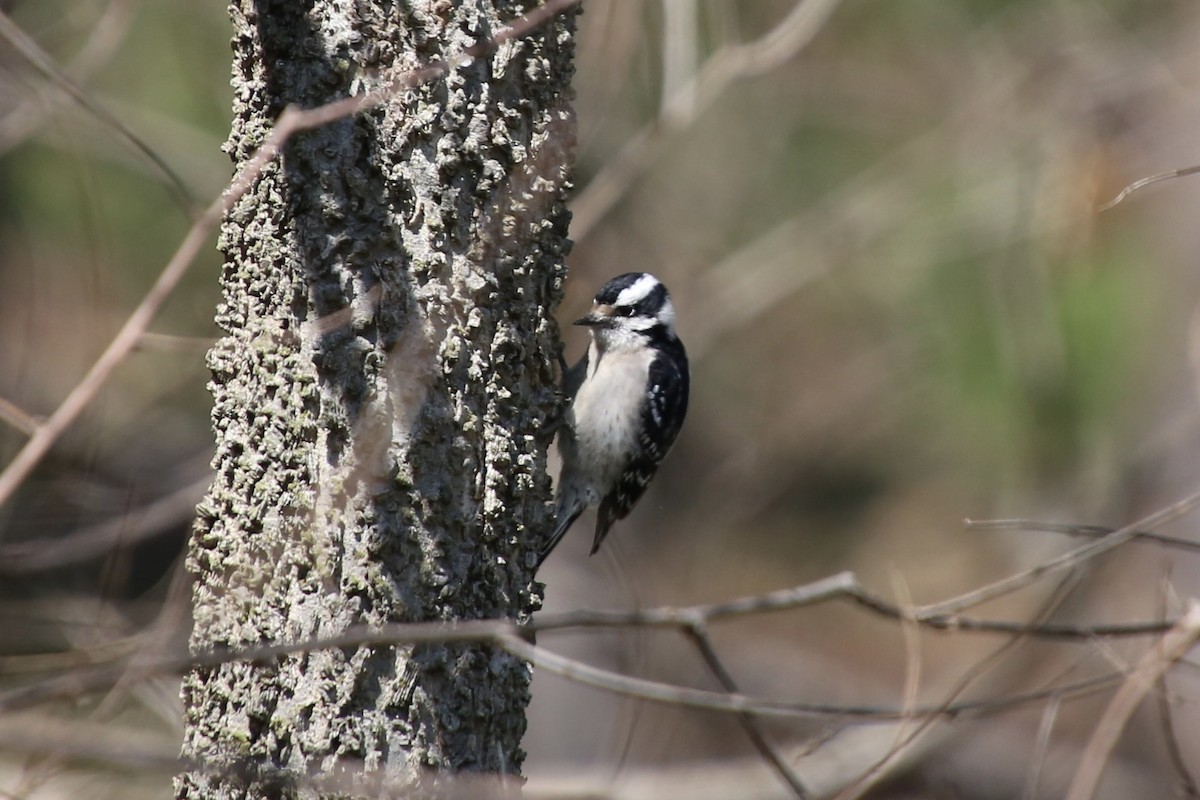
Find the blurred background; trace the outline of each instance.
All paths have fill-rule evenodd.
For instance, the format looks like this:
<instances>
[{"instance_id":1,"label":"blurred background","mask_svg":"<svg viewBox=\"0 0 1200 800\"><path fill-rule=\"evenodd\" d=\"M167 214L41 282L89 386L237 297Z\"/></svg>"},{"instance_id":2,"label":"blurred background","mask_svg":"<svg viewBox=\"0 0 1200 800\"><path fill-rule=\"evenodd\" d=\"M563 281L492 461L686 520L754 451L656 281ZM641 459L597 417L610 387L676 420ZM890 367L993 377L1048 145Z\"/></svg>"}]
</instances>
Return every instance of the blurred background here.
<instances>
[{"instance_id":1,"label":"blurred background","mask_svg":"<svg viewBox=\"0 0 1200 800\"><path fill-rule=\"evenodd\" d=\"M963 520L1008 517L1120 527L1195 491L1200 475L1200 419L1196 391L1200 176L1154 185L1103 214L1097 209L1134 179L1200 162L1199 7L1183 0L785 0L586 1L581 19L576 82L579 138L571 279L559 319L577 319L600 284L619 271L651 270L671 288L694 375L688 425L645 499L589 560L591 517L585 517L543 569L547 611L699 604L801 584L845 570L900 605L938 602L1047 559L1081 542L1052 532L967 530ZM82 376L158 275L190 224L186 199L206 205L228 180L229 28L223 4L127 0L12 0L10 16L78 84L171 167L183 192L7 38L0 48L0 457L13 458L33 417L49 414ZM205 481L211 440L203 354L212 337L220 258L207 248L140 346L12 501L0 509L0 666L5 682L181 636L178 557ZM917 631L841 603L715 624L716 648L745 692L782 699L881 707L1009 697L1130 668L1150 640L1015 643L995 636ZM731 717L622 700L537 673L527 741L530 791L612 780L629 791L656 776L682 782L702 764L737 768L739 797L788 797ZM1112 689L1080 699L1048 699L932 724L868 795L872 797L1061 797ZM985 618L1100 623L1173 615L1200 584L1200 554L1138 541L1062 580L1061 574L972 612ZM1186 780L1170 749L1200 774L1197 670L1186 659L1169 676L1170 736L1154 701L1136 713L1106 769L1100 797L1165 796ZM0 797L169 797L169 766L26 752L0 722ZM693 647L675 633L543 635L551 650L651 679L718 689ZM87 739L146 735L169 759L181 733L176 681L137 681L73 709ZM864 772L896 741L896 729L827 718L766 724L770 738L806 769L840 746ZM564 327L569 361L587 345L580 330ZM1195 540L1195 520L1186 517L1163 531Z\"/></svg>"}]
</instances>

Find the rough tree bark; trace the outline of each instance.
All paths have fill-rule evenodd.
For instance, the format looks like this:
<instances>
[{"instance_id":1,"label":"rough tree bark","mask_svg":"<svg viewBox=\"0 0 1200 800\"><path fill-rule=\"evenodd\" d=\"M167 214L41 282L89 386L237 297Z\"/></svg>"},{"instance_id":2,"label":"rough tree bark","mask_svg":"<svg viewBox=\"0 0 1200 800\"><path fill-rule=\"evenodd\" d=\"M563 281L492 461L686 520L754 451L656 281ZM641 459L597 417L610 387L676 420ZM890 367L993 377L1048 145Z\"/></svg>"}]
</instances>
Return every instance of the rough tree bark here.
<instances>
[{"instance_id":1,"label":"rough tree bark","mask_svg":"<svg viewBox=\"0 0 1200 800\"><path fill-rule=\"evenodd\" d=\"M298 135L226 217L220 245L226 257L218 322L226 332L210 354L217 444L214 485L201 505L187 563L195 576L193 649L241 648L334 635L352 626L407 621L526 616L541 602L532 580L533 550L549 525L544 430L558 408L553 385L559 334L550 313L560 298L568 219L564 204L573 127L569 90L573 55L573 14L569 12L492 54L358 116ZM436 646L319 650L266 663L237 663L194 671L184 679L186 769L175 784L179 798L307 796L329 792L369 795L372 783L428 782L445 771L520 773L529 666L485 646ZM460 51L538 4L513 0L398 3L387 0L233 0L235 117L227 149L237 164L247 160L287 103L309 108L380 85L393 75Z\"/></svg>"}]
</instances>

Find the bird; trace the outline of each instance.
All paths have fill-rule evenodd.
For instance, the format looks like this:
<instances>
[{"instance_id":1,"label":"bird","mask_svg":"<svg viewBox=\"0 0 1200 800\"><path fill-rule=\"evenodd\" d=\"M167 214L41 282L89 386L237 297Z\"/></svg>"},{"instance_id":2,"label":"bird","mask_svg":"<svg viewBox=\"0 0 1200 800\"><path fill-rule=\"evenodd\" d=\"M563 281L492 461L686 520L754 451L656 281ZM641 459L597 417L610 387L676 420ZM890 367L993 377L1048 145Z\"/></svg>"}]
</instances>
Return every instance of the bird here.
<instances>
[{"instance_id":1,"label":"bird","mask_svg":"<svg viewBox=\"0 0 1200 800\"><path fill-rule=\"evenodd\" d=\"M615 276L600 288L589 313L573 323L589 328L590 344L583 358L563 375L563 393L568 403L558 439L562 465L557 487L557 526L539 553L538 568L586 508L599 505L591 555L596 553L615 521L625 518L644 492L678 436L687 412L690 376L686 351L675 330L675 310L665 285L647 272L630 272Z\"/></svg>"}]
</instances>

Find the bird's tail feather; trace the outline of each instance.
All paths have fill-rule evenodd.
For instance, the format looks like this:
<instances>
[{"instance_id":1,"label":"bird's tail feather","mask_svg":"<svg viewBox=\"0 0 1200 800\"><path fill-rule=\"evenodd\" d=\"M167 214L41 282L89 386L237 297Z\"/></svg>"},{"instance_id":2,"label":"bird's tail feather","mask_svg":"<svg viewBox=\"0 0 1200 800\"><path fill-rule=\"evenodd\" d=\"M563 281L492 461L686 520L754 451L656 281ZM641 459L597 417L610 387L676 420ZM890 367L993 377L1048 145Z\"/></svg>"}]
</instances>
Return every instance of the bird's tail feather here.
<instances>
[{"instance_id":1,"label":"bird's tail feather","mask_svg":"<svg viewBox=\"0 0 1200 800\"><path fill-rule=\"evenodd\" d=\"M584 509L583 504L569 509L560 509L557 524L550 538L540 551L536 567L539 568L544 561L561 540L575 520L581 515Z\"/></svg>"}]
</instances>

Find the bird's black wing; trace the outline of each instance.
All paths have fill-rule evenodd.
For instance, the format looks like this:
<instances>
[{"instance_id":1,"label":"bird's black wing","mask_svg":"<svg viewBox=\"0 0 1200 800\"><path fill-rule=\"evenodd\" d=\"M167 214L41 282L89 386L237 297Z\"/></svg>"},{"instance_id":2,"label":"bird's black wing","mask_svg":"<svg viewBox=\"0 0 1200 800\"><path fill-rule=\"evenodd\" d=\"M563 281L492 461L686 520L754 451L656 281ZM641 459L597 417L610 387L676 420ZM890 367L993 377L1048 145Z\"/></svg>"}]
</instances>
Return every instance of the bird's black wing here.
<instances>
[{"instance_id":1,"label":"bird's black wing","mask_svg":"<svg viewBox=\"0 0 1200 800\"><path fill-rule=\"evenodd\" d=\"M595 553L611 527L616 521L625 517L643 494L661 462L669 451L679 433L688 406L689 380L686 356L682 343L673 337L650 364L648 385L650 389L642 411L642 423L637 452L625 469L613 490L600 503L594 541L591 553Z\"/></svg>"}]
</instances>

